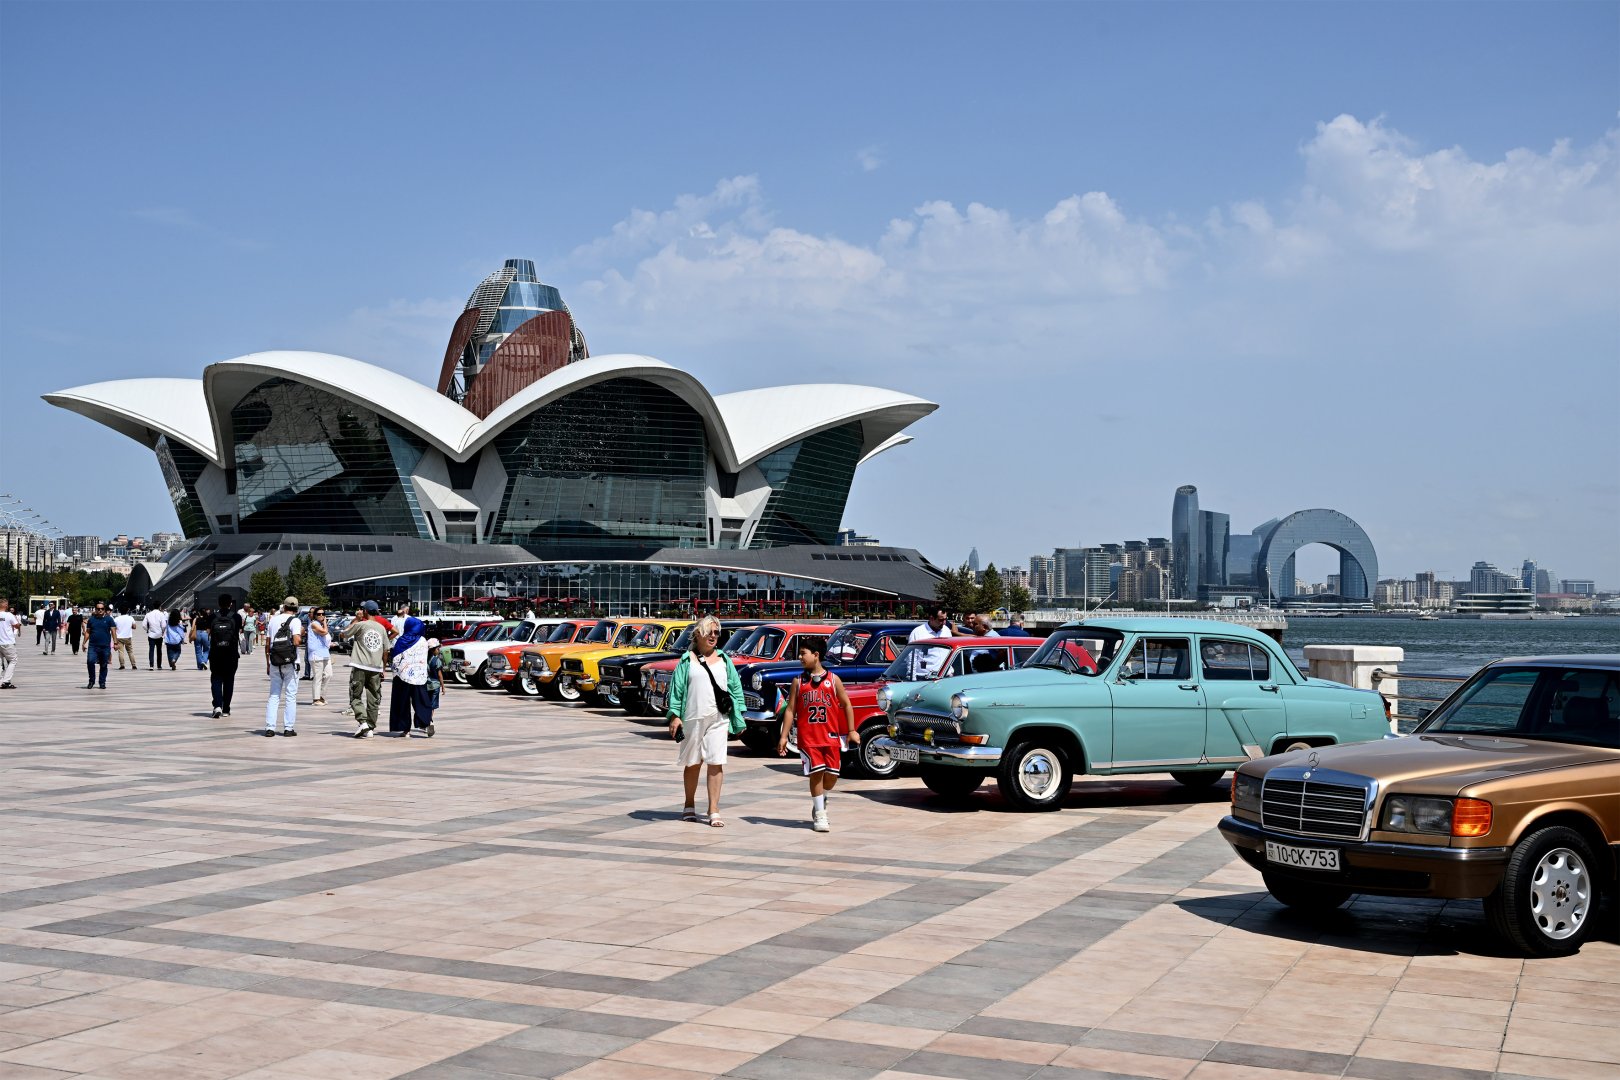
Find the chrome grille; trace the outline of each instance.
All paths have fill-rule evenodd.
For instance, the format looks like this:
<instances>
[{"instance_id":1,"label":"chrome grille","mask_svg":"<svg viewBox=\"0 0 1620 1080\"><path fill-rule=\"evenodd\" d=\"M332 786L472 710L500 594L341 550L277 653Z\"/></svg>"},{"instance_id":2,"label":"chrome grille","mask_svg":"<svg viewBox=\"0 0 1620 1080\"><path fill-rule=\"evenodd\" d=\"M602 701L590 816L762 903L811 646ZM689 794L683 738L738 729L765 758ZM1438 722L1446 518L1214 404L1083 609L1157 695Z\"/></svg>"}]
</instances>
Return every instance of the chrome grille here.
<instances>
[{"instance_id":1,"label":"chrome grille","mask_svg":"<svg viewBox=\"0 0 1620 1080\"><path fill-rule=\"evenodd\" d=\"M600 673L601 677L604 681L621 682L624 676L623 666L619 664L611 664L605 663L600 665Z\"/></svg>"},{"instance_id":2,"label":"chrome grille","mask_svg":"<svg viewBox=\"0 0 1620 1080\"><path fill-rule=\"evenodd\" d=\"M752 711L761 711L765 708L762 696L758 693L750 691L744 691L745 709Z\"/></svg>"},{"instance_id":3,"label":"chrome grille","mask_svg":"<svg viewBox=\"0 0 1620 1080\"><path fill-rule=\"evenodd\" d=\"M925 742L924 733L932 729L932 742L942 744L960 743L960 724L948 715L938 713L906 709L896 714L895 719L900 737Z\"/></svg>"},{"instance_id":4,"label":"chrome grille","mask_svg":"<svg viewBox=\"0 0 1620 1080\"><path fill-rule=\"evenodd\" d=\"M1262 789L1262 824L1265 828L1299 835L1341 839L1360 839L1366 834L1367 815L1372 800L1370 782L1357 783L1348 774L1334 774L1334 780L1321 779L1325 770L1315 770L1309 780L1304 777L1305 769L1275 769L1264 778Z\"/></svg>"}]
</instances>

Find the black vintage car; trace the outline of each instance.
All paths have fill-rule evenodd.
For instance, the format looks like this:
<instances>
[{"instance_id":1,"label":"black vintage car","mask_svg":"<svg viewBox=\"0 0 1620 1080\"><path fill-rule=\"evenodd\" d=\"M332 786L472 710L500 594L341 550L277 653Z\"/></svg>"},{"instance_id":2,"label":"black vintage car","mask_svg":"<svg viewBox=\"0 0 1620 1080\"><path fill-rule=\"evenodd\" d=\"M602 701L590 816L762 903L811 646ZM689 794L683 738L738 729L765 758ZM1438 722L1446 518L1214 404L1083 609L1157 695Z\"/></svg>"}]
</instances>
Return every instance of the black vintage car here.
<instances>
[{"instance_id":1,"label":"black vintage car","mask_svg":"<svg viewBox=\"0 0 1620 1080\"><path fill-rule=\"evenodd\" d=\"M689 648L693 626L688 626L672 647L673 651L641 652L604 658L599 665L601 688L609 692L608 696L616 695L621 707L632 716L652 715L642 694L641 671L646 664L677 658ZM722 621L718 647L724 648L727 642L736 631L751 628L759 624L761 620L736 619Z\"/></svg>"}]
</instances>

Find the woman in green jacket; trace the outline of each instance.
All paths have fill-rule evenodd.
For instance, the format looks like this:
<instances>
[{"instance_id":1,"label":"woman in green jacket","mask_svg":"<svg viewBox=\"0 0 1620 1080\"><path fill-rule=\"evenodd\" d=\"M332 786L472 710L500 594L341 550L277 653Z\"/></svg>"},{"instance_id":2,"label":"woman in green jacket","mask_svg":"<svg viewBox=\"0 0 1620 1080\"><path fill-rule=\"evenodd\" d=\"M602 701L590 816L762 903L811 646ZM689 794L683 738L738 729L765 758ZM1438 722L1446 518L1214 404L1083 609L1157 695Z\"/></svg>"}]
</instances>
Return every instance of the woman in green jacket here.
<instances>
[{"instance_id":1,"label":"woman in green jacket","mask_svg":"<svg viewBox=\"0 0 1620 1080\"><path fill-rule=\"evenodd\" d=\"M729 656L715 647L721 627L718 618L705 615L695 626L691 649L681 658L672 675L666 710L671 738L684 726L686 734L677 759L683 769L684 793L683 820L696 822L695 797L700 772L707 766L708 824L713 827L724 827L719 809L727 742L734 726L743 723L744 699L740 678ZM729 716L720 708L720 702L729 697Z\"/></svg>"}]
</instances>

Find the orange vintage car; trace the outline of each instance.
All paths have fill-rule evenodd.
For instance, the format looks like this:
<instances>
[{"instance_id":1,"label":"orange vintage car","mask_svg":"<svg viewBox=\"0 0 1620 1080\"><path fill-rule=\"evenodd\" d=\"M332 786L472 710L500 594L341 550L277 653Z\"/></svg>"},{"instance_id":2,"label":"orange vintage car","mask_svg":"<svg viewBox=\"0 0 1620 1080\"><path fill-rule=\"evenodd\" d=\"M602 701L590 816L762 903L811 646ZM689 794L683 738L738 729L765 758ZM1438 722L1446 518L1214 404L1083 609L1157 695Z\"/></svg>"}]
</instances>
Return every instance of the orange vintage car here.
<instances>
[{"instance_id":1,"label":"orange vintage car","mask_svg":"<svg viewBox=\"0 0 1620 1080\"><path fill-rule=\"evenodd\" d=\"M1615 888L1620 860L1620 654L1499 660L1476 673L1405 738L1296 751L1245 762L1232 777L1232 813L1221 821L1219 830L1242 858L1261 873L1272 896L1290 907L1322 910L1338 907L1354 894L1483 899L1489 924L1507 943L1528 956L1573 954L1598 926L1602 904Z\"/></svg>"}]
</instances>

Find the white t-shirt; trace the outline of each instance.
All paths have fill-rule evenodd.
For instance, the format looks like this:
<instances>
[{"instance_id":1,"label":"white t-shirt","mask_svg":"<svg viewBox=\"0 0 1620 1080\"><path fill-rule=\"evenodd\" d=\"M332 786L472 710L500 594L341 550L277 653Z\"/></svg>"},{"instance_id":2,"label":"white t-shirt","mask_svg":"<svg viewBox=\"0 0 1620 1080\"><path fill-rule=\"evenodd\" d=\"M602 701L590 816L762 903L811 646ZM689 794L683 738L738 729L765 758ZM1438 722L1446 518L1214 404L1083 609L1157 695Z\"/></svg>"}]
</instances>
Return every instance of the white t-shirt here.
<instances>
[{"instance_id":1,"label":"white t-shirt","mask_svg":"<svg viewBox=\"0 0 1620 1080\"><path fill-rule=\"evenodd\" d=\"M914 628L908 637L908 642L933 639L948 638L952 636L949 624L943 624L937 632L925 621Z\"/></svg>"},{"instance_id":2,"label":"white t-shirt","mask_svg":"<svg viewBox=\"0 0 1620 1080\"><path fill-rule=\"evenodd\" d=\"M303 636L303 625L296 613L278 613L269 617L266 626L265 642L273 642L277 632L281 625L288 620L292 620L291 634L295 644L300 644Z\"/></svg>"},{"instance_id":3,"label":"white t-shirt","mask_svg":"<svg viewBox=\"0 0 1620 1080\"><path fill-rule=\"evenodd\" d=\"M132 638L135 626L135 619L126 613L121 613L114 618L116 633L117 638Z\"/></svg>"},{"instance_id":4,"label":"white t-shirt","mask_svg":"<svg viewBox=\"0 0 1620 1080\"><path fill-rule=\"evenodd\" d=\"M167 614L161 610L155 609L146 613L143 623L148 638L162 638L168 625Z\"/></svg>"},{"instance_id":5,"label":"white t-shirt","mask_svg":"<svg viewBox=\"0 0 1620 1080\"><path fill-rule=\"evenodd\" d=\"M8 610L0 613L0 645L15 645L17 641L17 629L21 625L21 621L16 614Z\"/></svg>"}]
</instances>

